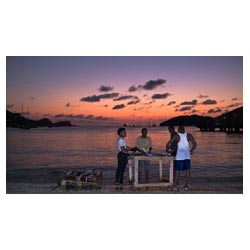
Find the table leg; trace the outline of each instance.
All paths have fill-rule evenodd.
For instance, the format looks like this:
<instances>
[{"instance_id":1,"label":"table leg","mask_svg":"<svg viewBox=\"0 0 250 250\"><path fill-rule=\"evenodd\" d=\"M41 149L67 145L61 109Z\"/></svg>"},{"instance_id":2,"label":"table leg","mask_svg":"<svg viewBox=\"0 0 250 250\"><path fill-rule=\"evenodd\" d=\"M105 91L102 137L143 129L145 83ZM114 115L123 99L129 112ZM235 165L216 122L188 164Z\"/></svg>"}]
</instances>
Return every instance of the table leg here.
<instances>
[{"instance_id":1,"label":"table leg","mask_svg":"<svg viewBox=\"0 0 250 250\"><path fill-rule=\"evenodd\" d=\"M134 184L138 184L138 161L139 160L135 159L135 173L134 177L135 179Z\"/></svg>"},{"instance_id":2,"label":"table leg","mask_svg":"<svg viewBox=\"0 0 250 250\"><path fill-rule=\"evenodd\" d=\"M162 168L162 159L160 159L159 164L160 180L162 180L163 175Z\"/></svg>"},{"instance_id":3,"label":"table leg","mask_svg":"<svg viewBox=\"0 0 250 250\"><path fill-rule=\"evenodd\" d=\"M129 173L129 181L132 182L133 174L132 167L131 160L128 161Z\"/></svg>"},{"instance_id":4,"label":"table leg","mask_svg":"<svg viewBox=\"0 0 250 250\"><path fill-rule=\"evenodd\" d=\"M170 184L174 184L174 160L172 159L170 159L170 171L169 180Z\"/></svg>"}]
</instances>

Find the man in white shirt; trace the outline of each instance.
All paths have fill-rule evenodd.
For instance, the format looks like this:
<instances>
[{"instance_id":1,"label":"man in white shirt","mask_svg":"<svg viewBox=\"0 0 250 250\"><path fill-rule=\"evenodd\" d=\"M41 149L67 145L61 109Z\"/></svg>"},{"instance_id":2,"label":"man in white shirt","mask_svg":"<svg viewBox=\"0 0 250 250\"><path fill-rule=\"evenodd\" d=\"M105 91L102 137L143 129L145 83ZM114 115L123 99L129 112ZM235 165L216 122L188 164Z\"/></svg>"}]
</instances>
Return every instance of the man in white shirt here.
<instances>
[{"instance_id":1,"label":"man in white shirt","mask_svg":"<svg viewBox=\"0 0 250 250\"><path fill-rule=\"evenodd\" d=\"M177 150L174 167L176 167L175 168L174 191L178 191L178 187L177 186L179 181L179 177L180 171L185 171L185 181L184 190L188 190L188 186L190 177L190 168L191 166L190 153L192 154L194 150L197 146L197 144L195 140L192 135L193 134L185 133L185 131L184 126L179 126L178 129L178 134L173 136L173 138L168 142L166 146L166 150L167 152L171 149L171 145L176 142L177 142ZM190 150L189 145L190 141L192 145L191 149Z\"/></svg>"},{"instance_id":2,"label":"man in white shirt","mask_svg":"<svg viewBox=\"0 0 250 250\"><path fill-rule=\"evenodd\" d=\"M126 137L126 132L125 128L119 128L117 131L117 133L119 137L117 141L118 149L118 166L116 171L115 180L117 185L123 184L123 181L125 169L128 162L128 152L130 151L134 151L134 149L127 146L124 138Z\"/></svg>"}]
</instances>

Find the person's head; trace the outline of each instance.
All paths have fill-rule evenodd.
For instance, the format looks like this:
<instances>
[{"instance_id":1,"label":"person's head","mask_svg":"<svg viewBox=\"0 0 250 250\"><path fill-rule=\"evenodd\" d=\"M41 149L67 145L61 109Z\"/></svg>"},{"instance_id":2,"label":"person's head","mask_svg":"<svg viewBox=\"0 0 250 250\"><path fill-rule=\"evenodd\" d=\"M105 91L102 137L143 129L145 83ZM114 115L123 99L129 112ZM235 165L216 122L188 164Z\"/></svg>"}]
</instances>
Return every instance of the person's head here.
<instances>
[{"instance_id":1,"label":"person's head","mask_svg":"<svg viewBox=\"0 0 250 250\"><path fill-rule=\"evenodd\" d=\"M117 130L117 134L121 137L126 137L126 131L124 127L122 127Z\"/></svg>"},{"instance_id":2,"label":"person's head","mask_svg":"<svg viewBox=\"0 0 250 250\"><path fill-rule=\"evenodd\" d=\"M175 130L174 126L169 126L168 129L170 133L174 133L175 131Z\"/></svg>"},{"instance_id":3,"label":"person's head","mask_svg":"<svg viewBox=\"0 0 250 250\"><path fill-rule=\"evenodd\" d=\"M142 137L147 137L147 128L142 128L141 133L142 133Z\"/></svg>"},{"instance_id":4,"label":"person's head","mask_svg":"<svg viewBox=\"0 0 250 250\"><path fill-rule=\"evenodd\" d=\"M185 133L185 131L184 126L180 125L182 126L178 126L178 132L181 133Z\"/></svg>"}]
</instances>

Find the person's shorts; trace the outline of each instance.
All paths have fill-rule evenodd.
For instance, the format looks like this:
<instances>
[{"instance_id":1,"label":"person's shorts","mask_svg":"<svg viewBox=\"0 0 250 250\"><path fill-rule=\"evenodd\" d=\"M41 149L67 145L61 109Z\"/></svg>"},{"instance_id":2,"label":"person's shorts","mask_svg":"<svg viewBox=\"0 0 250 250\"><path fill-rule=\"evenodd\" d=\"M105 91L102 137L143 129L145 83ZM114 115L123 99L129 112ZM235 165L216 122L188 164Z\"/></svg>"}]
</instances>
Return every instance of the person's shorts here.
<instances>
[{"instance_id":1,"label":"person's shorts","mask_svg":"<svg viewBox=\"0 0 250 250\"><path fill-rule=\"evenodd\" d=\"M175 170L182 171L189 170L190 168L190 159L185 159L187 160L175 160L174 162L174 166Z\"/></svg>"},{"instance_id":2,"label":"person's shorts","mask_svg":"<svg viewBox=\"0 0 250 250\"><path fill-rule=\"evenodd\" d=\"M140 171L144 170L142 169L149 170L150 166L150 161L146 160L139 160L138 164L139 162L139 171Z\"/></svg>"}]
</instances>

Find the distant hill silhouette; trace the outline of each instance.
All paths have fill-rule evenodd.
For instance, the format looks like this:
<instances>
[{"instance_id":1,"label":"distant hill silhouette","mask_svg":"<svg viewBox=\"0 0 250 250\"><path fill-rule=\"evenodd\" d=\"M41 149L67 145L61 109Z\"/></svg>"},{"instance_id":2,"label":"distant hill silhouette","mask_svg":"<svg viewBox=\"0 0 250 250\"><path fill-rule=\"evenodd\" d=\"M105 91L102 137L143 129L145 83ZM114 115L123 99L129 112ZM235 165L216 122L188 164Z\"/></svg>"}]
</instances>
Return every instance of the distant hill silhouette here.
<instances>
[{"instance_id":1,"label":"distant hill silhouette","mask_svg":"<svg viewBox=\"0 0 250 250\"><path fill-rule=\"evenodd\" d=\"M215 126L220 128L220 129L224 131L226 127L230 131L232 131L232 129L238 131L242 128L243 128L243 107L240 107L217 117L215 119L214 117Z\"/></svg>"},{"instance_id":2,"label":"distant hill silhouette","mask_svg":"<svg viewBox=\"0 0 250 250\"><path fill-rule=\"evenodd\" d=\"M243 128L243 107L241 107L214 118L207 116L192 115L190 116L179 116L160 123L160 126L176 126L180 125L187 126L194 126L198 127L202 130L207 131L215 131L216 128L219 128L221 132L222 131L236 132Z\"/></svg>"},{"instance_id":3,"label":"distant hill silhouette","mask_svg":"<svg viewBox=\"0 0 250 250\"><path fill-rule=\"evenodd\" d=\"M72 125L71 125L70 121L61 121L59 122L53 123L53 127L63 127L68 126L66 127L70 126L74 126Z\"/></svg>"},{"instance_id":4,"label":"distant hill silhouette","mask_svg":"<svg viewBox=\"0 0 250 250\"><path fill-rule=\"evenodd\" d=\"M68 121L64 121L53 123L47 118L42 119L38 120L34 120L28 119L22 116L21 114L17 113L13 113L7 110L6 111L6 125L7 127L20 128L27 129L41 127L55 127L70 126L74 126Z\"/></svg>"},{"instance_id":5,"label":"distant hill silhouette","mask_svg":"<svg viewBox=\"0 0 250 250\"><path fill-rule=\"evenodd\" d=\"M160 123L160 126L176 126L180 125L187 126L196 126L198 127L208 125L212 126L214 124L214 120L212 117L206 116L192 115L190 116L179 116L168 120L164 122Z\"/></svg>"}]
</instances>

